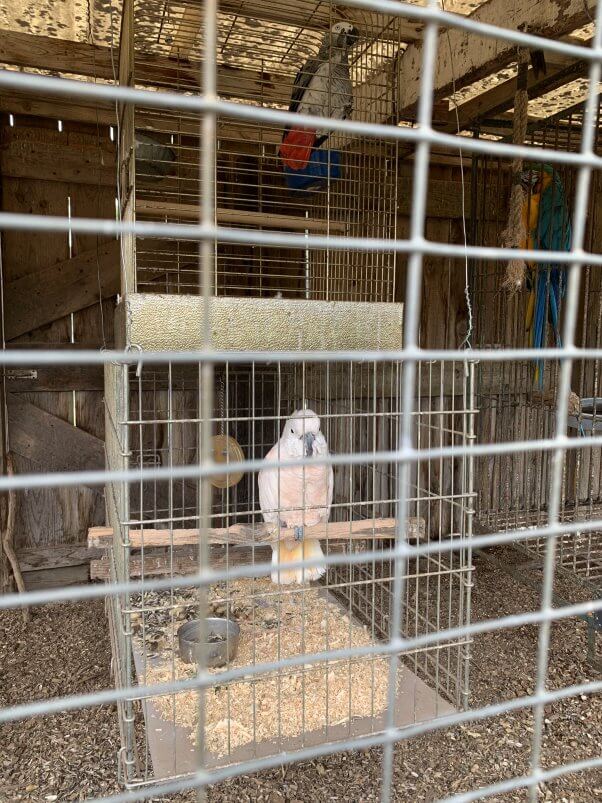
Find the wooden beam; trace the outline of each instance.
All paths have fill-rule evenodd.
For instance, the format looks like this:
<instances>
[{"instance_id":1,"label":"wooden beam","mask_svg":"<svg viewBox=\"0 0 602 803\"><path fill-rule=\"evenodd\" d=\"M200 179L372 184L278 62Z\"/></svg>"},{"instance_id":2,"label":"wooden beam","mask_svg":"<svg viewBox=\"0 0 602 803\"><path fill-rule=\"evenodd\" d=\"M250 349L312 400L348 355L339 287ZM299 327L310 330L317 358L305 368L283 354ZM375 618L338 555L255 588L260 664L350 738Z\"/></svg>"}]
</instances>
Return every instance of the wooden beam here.
<instances>
[{"instance_id":1,"label":"wooden beam","mask_svg":"<svg viewBox=\"0 0 602 803\"><path fill-rule=\"evenodd\" d=\"M116 116L114 106L101 101L88 103L74 99L68 102L58 97L54 99L47 95L44 99L19 93L0 93L0 113L13 114L18 120L18 116L50 118L85 123L93 125L116 126ZM230 143L236 143L237 152L244 153L259 154L266 145L274 145L280 142L281 134L277 128L268 128L247 123L241 123L234 120L222 121L218 126L217 138L219 142L218 152L231 149ZM177 115L157 114L150 110L139 108L136 116L137 130L148 130L172 134L175 128L183 135L189 135L198 140L199 134L199 119L189 115ZM57 170L52 168L46 173L46 178L58 177ZM29 177L31 170L26 175L17 177ZM109 163L114 157L110 154ZM42 164L46 161L43 157Z\"/></svg>"},{"instance_id":2,"label":"wooden beam","mask_svg":"<svg viewBox=\"0 0 602 803\"><path fill-rule=\"evenodd\" d=\"M56 142L28 140L20 138L17 134L9 136L6 132L0 147L0 174L6 177L24 179L34 179L106 186L116 186L114 149L107 147L108 139L103 146L76 146L71 143L62 145Z\"/></svg>"},{"instance_id":3,"label":"wooden beam","mask_svg":"<svg viewBox=\"0 0 602 803\"><path fill-rule=\"evenodd\" d=\"M11 448L15 453L36 463L45 472L97 470L104 468L104 441L26 401L10 395L8 401ZM98 486L90 486L97 490Z\"/></svg>"},{"instance_id":4,"label":"wooden beam","mask_svg":"<svg viewBox=\"0 0 602 803\"><path fill-rule=\"evenodd\" d=\"M6 368L5 373L6 384L9 392L16 393L27 393L69 391L104 391L104 381L103 366L97 365L64 365L54 366L43 365L24 368ZM51 344L49 348L55 348Z\"/></svg>"},{"instance_id":5,"label":"wooden beam","mask_svg":"<svg viewBox=\"0 0 602 803\"><path fill-rule=\"evenodd\" d=\"M516 58L516 45L505 40L480 37L458 29L449 29L449 42L442 38L437 52L435 66L434 95L435 99L449 95L455 85L459 89L505 66ZM596 0L542 0L530 3L517 3L513 0L490 0L471 13L471 19L513 30L524 30L544 37L557 39L590 22L596 5ZM422 45L412 43L400 58L399 75L403 78L399 82L398 113L400 119L412 117L419 96L422 71ZM454 55L453 60L449 58L450 48Z\"/></svg>"},{"instance_id":6,"label":"wooden beam","mask_svg":"<svg viewBox=\"0 0 602 803\"><path fill-rule=\"evenodd\" d=\"M119 292L120 270L119 264L120 258L118 241L112 240L74 257L8 283L5 287L5 326L6 338L10 340L60 318L99 302L99 291L105 299L115 295Z\"/></svg>"},{"instance_id":7,"label":"wooden beam","mask_svg":"<svg viewBox=\"0 0 602 803\"><path fill-rule=\"evenodd\" d=\"M347 225L341 221L332 221L316 219L307 219L299 216L271 213L265 213L248 210L236 210L224 208L217 208L217 220L219 224L259 226L270 229L284 229L298 231L323 232L327 230L333 233L344 233ZM200 207L195 204L178 203L141 199L136 202L136 210L137 216L142 216L176 217L186 220L198 221L200 216Z\"/></svg>"},{"instance_id":8,"label":"wooden beam","mask_svg":"<svg viewBox=\"0 0 602 803\"><path fill-rule=\"evenodd\" d=\"M75 343L57 341L28 339L12 343L7 348L11 350L48 350L46 349L75 351L82 350L99 350L104 347L109 348L113 348L114 344L111 331L107 335L107 340L106 344L99 338L79 341Z\"/></svg>"},{"instance_id":9,"label":"wooden beam","mask_svg":"<svg viewBox=\"0 0 602 803\"><path fill-rule=\"evenodd\" d=\"M131 556L129 562L129 574L131 578L168 575L188 575L198 571L198 561L194 553L176 548L172 555L167 554L142 556L136 555ZM272 553L271 546L248 547L211 545L209 549L209 564L211 569L223 571L233 566L252 565L270 562ZM90 562L90 579L106 581L110 580L110 560L107 554ZM328 555L343 554L345 550L345 543L329 543Z\"/></svg>"},{"instance_id":10,"label":"wooden beam","mask_svg":"<svg viewBox=\"0 0 602 803\"><path fill-rule=\"evenodd\" d=\"M500 83L459 106L458 113L461 129L465 128L478 119L499 114L513 107L516 90L516 77ZM529 99L534 99L561 86L574 79L584 75L587 71L587 62L579 61L554 69L553 65L548 62L548 74L537 79L532 69L527 72L528 91ZM447 125L437 128L451 133L457 131L456 113L452 110L449 114L449 119Z\"/></svg>"},{"instance_id":11,"label":"wooden beam","mask_svg":"<svg viewBox=\"0 0 602 803\"><path fill-rule=\"evenodd\" d=\"M401 18L395 23L398 28L388 27L391 17L367 10L331 4L328 0L297 0L293 3L274 3L263 0L220 0L219 11L224 14L241 16L254 20L325 32L338 20L348 20L354 23L359 30L365 34L385 40L412 42L418 39L423 28L423 24ZM189 3L188 7L197 8L196 24L202 24L202 5ZM189 11L188 20L192 19Z\"/></svg>"},{"instance_id":12,"label":"wooden beam","mask_svg":"<svg viewBox=\"0 0 602 803\"><path fill-rule=\"evenodd\" d=\"M143 556L131 556L129 560L129 577L134 578L143 576L180 575L188 575L198 570L198 562L192 554L177 555L171 556L165 555ZM106 553L103 557L90 561L90 580L110 581L110 560ZM210 565L212 569L224 568L226 563L222 560L216 560L210 550ZM263 552L271 554L271 549L264 547ZM249 553L253 550L246 548L245 552ZM238 558L235 565L240 565ZM249 559L248 553L245 557Z\"/></svg>"},{"instance_id":13,"label":"wooden beam","mask_svg":"<svg viewBox=\"0 0 602 803\"><path fill-rule=\"evenodd\" d=\"M26 68L46 70L53 72L60 72L109 80L113 80L113 71L110 48L67 40L2 29L0 33L0 63Z\"/></svg>"},{"instance_id":14,"label":"wooden beam","mask_svg":"<svg viewBox=\"0 0 602 803\"><path fill-rule=\"evenodd\" d=\"M95 559L102 557L102 550L92 549L85 544L69 544L57 546L28 548L17 550L17 554L22 571L30 572L84 565Z\"/></svg>"},{"instance_id":15,"label":"wooden beam","mask_svg":"<svg viewBox=\"0 0 602 803\"><path fill-rule=\"evenodd\" d=\"M38 69L114 81L114 71L111 49L106 47L0 29L0 63L31 69ZM246 69L240 69L227 65L218 65L218 93L223 96L236 98L261 97L269 102L288 102L293 78L280 75L273 77L268 74ZM200 62L181 58L177 60L141 51L135 51L135 79L137 83L153 85L188 84L192 88L198 88L203 67ZM115 71L119 68L115 56Z\"/></svg>"},{"instance_id":16,"label":"wooden beam","mask_svg":"<svg viewBox=\"0 0 602 803\"><path fill-rule=\"evenodd\" d=\"M94 103L88 103L73 99L67 102L58 98L54 100L5 91L0 96L0 113L13 114L17 119L17 125L19 117L39 117L97 125L116 125L116 118L114 105L99 100Z\"/></svg>"},{"instance_id":17,"label":"wooden beam","mask_svg":"<svg viewBox=\"0 0 602 803\"><path fill-rule=\"evenodd\" d=\"M396 539L396 519L376 519L344 522L331 522L306 528L306 537L328 541L379 540ZM294 529L281 528L280 532L265 524L247 525L238 524L225 528L213 528L209 530L209 543L221 545L225 544L247 546L275 543L279 540L294 538ZM129 530L129 538L131 549L143 548L192 545L198 543L200 530L192 528L168 530L155 529ZM109 527L91 527L88 532L88 547L108 548L113 546L113 529ZM425 532L425 521L421 518L408 518L407 537L421 539Z\"/></svg>"},{"instance_id":18,"label":"wooden beam","mask_svg":"<svg viewBox=\"0 0 602 803\"><path fill-rule=\"evenodd\" d=\"M35 591L56 588L62 588L73 585L82 585L89 582L89 566L87 563L71 566L59 567L29 572L24 572L24 577L25 587L27 591Z\"/></svg>"}]
</instances>

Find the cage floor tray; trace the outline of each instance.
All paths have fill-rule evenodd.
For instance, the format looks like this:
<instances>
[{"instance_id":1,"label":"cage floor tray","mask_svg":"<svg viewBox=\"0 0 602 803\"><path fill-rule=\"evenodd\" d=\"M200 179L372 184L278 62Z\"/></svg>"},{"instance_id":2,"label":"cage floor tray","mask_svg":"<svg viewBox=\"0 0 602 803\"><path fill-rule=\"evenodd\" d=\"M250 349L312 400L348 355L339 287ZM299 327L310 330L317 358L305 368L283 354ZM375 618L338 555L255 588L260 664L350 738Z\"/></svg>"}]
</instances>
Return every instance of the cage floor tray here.
<instances>
[{"instance_id":1,"label":"cage floor tray","mask_svg":"<svg viewBox=\"0 0 602 803\"><path fill-rule=\"evenodd\" d=\"M144 708L145 723L149 748L155 779L159 780L192 773L197 769L193 729L178 725L172 720L165 719L159 711L155 701L146 701ZM308 732L304 736L284 738L280 741L270 740L234 749L226 756L220 756L210 752L205 754L205 767L216 767L248 760L254 757L270 756L328 742L335 742L352 737L358 737L381 732L385 726L385 718L383 713L376 717L357 717L346 724L334 725ZM397 726L402 727L426 721L452 713L455 709L404 665L400 664L398 670L398 685L396 701L395 721Z\"/></svg>"},{"instance_id":2,"label":"cage floor tray","mask_svg":"<svg viewBox=\"0 0 602 803\"><path fill-rule=\"evenodd\" d=\"M387 697L388 658L379 657L325 663L283 671L278 675L260 676L253 681L244 679L227 687L210 687L206 693L205 765L214 767L330 742L377 733L384 729ZM280 594L265 580L253 583L253 595L249 597L250 581L237 581L228 588L229 611L239 612L241 628L241 648L233 665L241 666L274 660L276 648L282 657L299 653L299 637L307 654L325 649L324 630L328 629L328 643L332 649L371 644L373 640L367 628L356 622L333 596L319 587ZM155 778L159 780L193 772L197 766L195 742L197 699L194 693L187 692L180 695L146 700L144 704L146 735ZM395 722L401 727L452 713L454 708L400 661L397 673ZM145 684L192 676L195 668L180 663L169 647L144 656L144 641L134 637L134 659L139 684ZM244 614L244 602L251 599L252 617ZM279 611L277 620L272 616L275 609ZM298 626L302 618L304 625L302 632Z\"/></svg>"}]
</instances>

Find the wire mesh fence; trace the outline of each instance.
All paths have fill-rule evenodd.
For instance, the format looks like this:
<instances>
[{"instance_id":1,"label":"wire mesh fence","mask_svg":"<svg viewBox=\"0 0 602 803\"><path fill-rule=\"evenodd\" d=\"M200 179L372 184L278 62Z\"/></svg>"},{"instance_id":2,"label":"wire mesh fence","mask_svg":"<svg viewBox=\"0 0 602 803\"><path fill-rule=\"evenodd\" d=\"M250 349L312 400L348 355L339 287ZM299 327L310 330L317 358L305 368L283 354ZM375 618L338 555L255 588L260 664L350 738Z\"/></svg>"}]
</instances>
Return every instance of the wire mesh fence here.
<instances>
[{"instance_id":1,"label":"wire mesh fence","mask_svg":"<svg viewBox=\"0 0 602 803\"><path fill-rule=\"evenodd\" d=\"M0 723L112 702L118 705L122 743L118 768L126 790L105 800L151 799L194 787L201 798L218 781L337 752L381 746L381 800L402 799L392 777L395 744L441 729L525 708L534 714L529 772L477 789L449 790L448 800L469 801L524 789L536 801L541 784L566 774L602 767L600 756L552 767L542 761L545 706L575 695L594 695L602 689L600 680L554 688L547 684L551 626L566 617L599 615L600 598L553 606L556 564L597 581L599 450L602 440L596 429L599 346L597 271L602 263L595 239L601 47L598 14L591 48L511 31L447 13L432 2L423 7L382 0L347 2L369 19L349 67L357 111L349 120L288 111L278 89L320 45L317 31L333 27L334 6L318 4L326 19L297 31L269 21L263 28L210 0L200 3L124 4L117 87L1 71L0 86L28 93L108 100L116 104L119 133L117 221L0 212L1 230L78 232L121 237L121 293L114 351L3 350L2 366L101 364L105 369L106 468L1 477L0 492L104 485L108 524L91 535L106 553L93 569L100 584L0 596L0 610L79 599L107 598L116 688L1 707ZM432 114L440 26L586 61L590 91L576 122L571 113L522 145L475 136L461 138L462 153L473 158L472 236L469 244L426 240L426 199L432 146L459 148L458 138L433 129ZM498 237L501 220L489 214L490 195L509 191L512 160L520 157L562 178L572 230L569 248L501 248ZM538 609L471 622L472 549L517 542L542 558ZM534 692L473 708L470 702L471 644L477 636L529 624L539 627ZM442 256L467 275L469 301L479 299L486 316L457 348L432 348L419 341L424 256ZM528 261L535 278L567 269L559 339L547 334L535 351L522 335L525 296L505 297L497 284L510 255ZM324 181L312 198L284 193L274 148L292 124L330 132L327 153L341 153L336 173L328 156ZM398 57L406 20L423 23L416 125L398 125L393 113L399 94ZM411 151L414 159L409 233L402 239L397 230L399 160ZM181 662L181 627L198 618L192 663ZM273 507L262 502L262 471L276 476ZM536 365L549 384L534 398L531 382ZM224 296L241 297L238 316L218 302ZM302 502L286 499L293 475L300 484ZM213 666L211 656L219 648L239 653ZM174 75L157 74L157 63L175 59ZM233 103L223 81L244 82ZM228 128L236 129L236 145L220 146ZM300 572L301 583L283 583L283 572ZM242 53L245 75L227 71ZM579 387L579 408L569 406L575 381ZM213 620L237 625L221 636ZM475 515L490 531L473 534ZM339 305L335 326L327 307ZM170 298L135 300L139 293ZM323 578L309 586L310 570ZM537 186L529 179L527 204Z\"/></svg>"}]
</instances>

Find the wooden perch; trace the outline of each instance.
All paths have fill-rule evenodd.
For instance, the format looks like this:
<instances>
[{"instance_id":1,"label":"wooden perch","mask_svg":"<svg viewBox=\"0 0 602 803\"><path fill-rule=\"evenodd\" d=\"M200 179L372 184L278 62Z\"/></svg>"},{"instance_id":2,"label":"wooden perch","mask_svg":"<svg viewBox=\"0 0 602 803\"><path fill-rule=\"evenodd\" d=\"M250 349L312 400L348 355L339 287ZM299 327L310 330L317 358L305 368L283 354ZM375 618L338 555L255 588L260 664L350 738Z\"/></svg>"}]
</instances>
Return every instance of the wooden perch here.
<instances>
[{"instance_id":1,"label":"wooden perch","mask_svg":"<svg viewBox=\"0 0 602 803\"><path fill-rule=\"evenodd\" d=\"M299 231L345 233L345 223L341 221L310 219L295 215L259 212L251 210L240 210L221 208L217 209L217 223L224 225L245 225L259 226L270 229L283 229ZM200 216L200 207L196 204L178 203L172 202L138 199L136 203L136 211L138 215L147 215L172 216L185 220L198 221Z\"/></svg>"},{"instance_id":2,"label":"wooden perch","mask_svg":"<svg viewBox=\"0 0 602 803\"><path fill-rule=\"evenodd\" d=\"M2 537L2 546L4 551L11 566L17 589L19 593L25 593L26 589L16 553L14 549L14 534L16 517L17 501L16 491L13 489L8 490L8 506L6 527ZM14 465L11 453L8 453L6 458L7 470L7 475L10 477L14 475ZM24 623L27 624L29 617L29 608L23 607L22 614Z\"/></svg>"},{"instance_id":3,"label":"wooden perch","mask_svg":"<svg viewBox=\"0 0 602 803\"><path fill-rule=\"evenodd\" d=\"M331 541L365 540L370 539L394 539L396 535L396 519L382 519L339 522L331 522L306 528L305 537ZM272 527L264 524L248 525L239 524L226 528L213 528L209 530L209 543L219 545L227 544L245 546L271 544L283 539L294 539L294 532L293 528L282 528L279 533ZM199 538L199 530L195 528L189 529L156 529L130 530L129 535L131 548L141 548L195 545ZM107 548L113 546L113 529L109 527L91 527L88 532L88 547ZM423 518L408 518L407 537L421 539L425 531L425 523Z\"/></svg>"}]
</instances>

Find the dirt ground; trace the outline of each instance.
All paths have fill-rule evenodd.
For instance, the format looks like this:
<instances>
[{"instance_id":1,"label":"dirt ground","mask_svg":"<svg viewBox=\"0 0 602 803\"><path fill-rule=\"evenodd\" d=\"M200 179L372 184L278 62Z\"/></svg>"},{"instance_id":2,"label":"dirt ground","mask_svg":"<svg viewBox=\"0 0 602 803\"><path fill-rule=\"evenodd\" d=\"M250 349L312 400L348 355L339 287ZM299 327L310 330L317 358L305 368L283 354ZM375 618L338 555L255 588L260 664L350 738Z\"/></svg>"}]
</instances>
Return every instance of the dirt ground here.
<instances>
[{"instance_id":1,"label":"dirt ground","mask_svg":"<svg viewBox=\"0 0 602 803\"><path fill-rule=\"evenodd\" d=\"M120 743L116 710L106 706L10 724L0 729L0 802L82 800L117 792L116 759ZM16 612L0 613L0 707L31 700L103 689L111 685L107 623L102 602L55 605L37 609L27 629ZM399 745L395 752L394 800L400 803L432 801L527 772L533 716L527 710L477 723L437 732ZM210 803L337 801L377 801L380 794L381 750L371 750L356 754L345 754L233 780L209 790ZM473 646L471 706L476 707L533 692L537 637L537 628L525 627L478 637ZM548 767L602 755L602 704L598 695L561 701L546 710L543 764ZM477 557L473 619L478 620L537 608L537 596ZM572 619L553 626L548 687L557 688L600 678L586 661L585 625ZM540 790L540 799L560 803L587 803L602 799L602 772L592 771L561 778ZM525 791L488 799L503 802L527 800ZM179 803L194 800L194 793L168 798Z\"/></svg>"}]
</instances>

